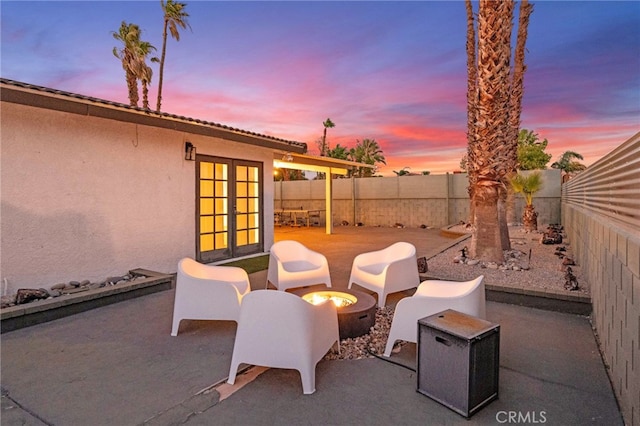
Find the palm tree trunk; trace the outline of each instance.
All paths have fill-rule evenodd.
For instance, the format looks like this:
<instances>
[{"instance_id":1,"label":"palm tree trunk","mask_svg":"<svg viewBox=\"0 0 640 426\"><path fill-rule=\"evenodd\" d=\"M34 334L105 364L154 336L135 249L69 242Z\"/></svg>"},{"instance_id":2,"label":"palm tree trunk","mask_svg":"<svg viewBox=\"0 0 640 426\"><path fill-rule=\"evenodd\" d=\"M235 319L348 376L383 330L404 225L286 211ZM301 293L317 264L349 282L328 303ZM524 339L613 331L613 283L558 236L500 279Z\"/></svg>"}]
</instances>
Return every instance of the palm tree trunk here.
<instances>
[{"instance_id":1,"label":"palm tree trunk","mask_svg":"<svg viewBox=\"0 0 640 426\"><path fill-rule=\"evenodd\" d=\"M511 87L512 86L510 102L509 129L510 134L509 138L510 150L508 160L508 169L507 174L503 180L507 188L506 203L507 214L506 218L508 224L516 222L515 201L515 195L508 181L517 171L518 167L517 149L518 143L518 135L521 122L522 101L524 89L523 83L526 66L524 62L528 29L529 17L533 10L533 5L529 4L527 0L522 0L520 4L518 30L515 53L515 57Z\"/></svg>"},{"instance_id":2,"label":"palm tree trunk","mask_svg":"<svg viewBox=\"0 0 640 426\"><path fill-rule=\"evenodd\" d=\"M492 191L492 194L487 198L476 197L474 212L475 212L474 229L470 247L470 253L471 257L491 261L500 264L504 262L504 256L501 247L500 233L496 232L499 213L497 200L498 196L497 191Z\"/></svg>"},{"instance_id":3,"label":"palm tree trunk","mask_svg":"<svg viewBox=\"0 0 640 426\"><path fill-rule=\"evenodd\" d=\"M162 94L163 80L163 73L165 61L166 52L167 34L167 30L168 22L165 18L163 32L163 41L161 57L159 67L158 90L156 112L160 112L161 108Z\"/></svg>"},{"instance_id":4,"label":"palm tree trunk","mask_svg":"<svg viewBox=\"0 0 640 426\"><path fill-rule=\"evenodd\" d=\"M143 104L143 108L148 110L149 108L148 91L149 93L147 81L143 79L142 84Z\"/></svg>"},{"instance_id":5,"label":"palm tree trunk","mask_svg":"<svg viewBox=\"0 0 640 426\"><path fill-rule=\"evenodd\" d=\"M524 209L523 216L523 224L524 230L528 232L537 231L538 227L537 220L537 214L533 205L526 205Z\"/></svg>"},{"instance_id":6,"label":"palm tree trunk","mask_svg":"<svg viewBox=\"0 0 640 426\"><path fill-rule=\"evenodd\" d=\"M467 63L468 78L467 103L467 124L468 128L467 133L468 145L473 146L476 142L476 128L478 91L477 82L475 32L473 10L471 0L466 0L467 24L467 37L466 41ZM469 148L467 151L467 169L469 182L468 191L470 200L473 201L473 190L477 182L476 162L471 161L472 152ZM469 223L475 223L475 204L470 202Z\"/></svg>"},{"instance_id":7,"label":"palm tree trunk","mask_svg":"<svg viewBox=\"0 0 640 426\"><path fill-rule=\"evenodd\" d=\"M128 93L130 104L129 106L138 107L139 98L137 80L134 73L129 70L126 70L126 77L128 89Z\"/></svg>"},{"instance_id":8,"label":"palm tree trunk","mask_svg":"<svg viewBox=\"0 0 640 426\"><path fill-rule=\"evenodd\" d=\"M478 56L477 77L478 93L475 126L475 139L469 143L470 178L473 209L475 209L475 223L470 256L500 263L504 261L503 252L508 246L504 246L502 222L507 223L504 208L499 205L506 195L506 188L502 180L506 172L504 158L508 156L507 129L509 109L510 82L509 78L511 49L510 44L513 10L513 0L500 1L481 0L478 18Z\"/></svg>"}]
</instances>

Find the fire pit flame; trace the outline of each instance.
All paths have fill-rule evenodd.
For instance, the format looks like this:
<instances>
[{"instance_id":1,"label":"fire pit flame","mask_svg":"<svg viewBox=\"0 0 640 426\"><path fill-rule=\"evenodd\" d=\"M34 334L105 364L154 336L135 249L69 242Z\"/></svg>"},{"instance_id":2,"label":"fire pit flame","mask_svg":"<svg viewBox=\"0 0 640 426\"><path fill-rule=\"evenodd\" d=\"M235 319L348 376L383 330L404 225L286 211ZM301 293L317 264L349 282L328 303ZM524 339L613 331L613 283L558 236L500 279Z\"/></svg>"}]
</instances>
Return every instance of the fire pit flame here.
<instances>
[{"instance_id":1,"label":"fire pit flame","mask_svg":"<svg viewBox=\"0 0 640 426\"><path fill-rule=\"evenodd\" d=\"M317 291L319 292L314 292L303 295L302 298L306 301L314 305L317 305L326 301L331 300L335 305L338 308L349 306L357 302L357 297L353 295L341 292L333 291Z\"/></svg>"}]
</instances>

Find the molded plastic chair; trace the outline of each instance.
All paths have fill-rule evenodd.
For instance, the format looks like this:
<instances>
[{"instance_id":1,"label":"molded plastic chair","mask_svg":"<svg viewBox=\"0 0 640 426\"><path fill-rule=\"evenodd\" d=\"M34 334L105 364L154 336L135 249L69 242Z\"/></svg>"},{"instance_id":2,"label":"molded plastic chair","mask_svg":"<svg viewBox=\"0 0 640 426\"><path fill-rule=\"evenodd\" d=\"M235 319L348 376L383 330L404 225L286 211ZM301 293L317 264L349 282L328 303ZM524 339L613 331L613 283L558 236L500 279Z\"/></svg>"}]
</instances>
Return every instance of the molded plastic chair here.
<instances>
[{"instance_id":1,"label":"molded plastic chair","mask_svg":"<svg viewBox=\"0 0 640 426\"><path fill-rule=\"evenodd\" d=\"M405 242L397 242L384 249L360 254L354 258L348 288L355 284L377 293L378 297L377 306L385 306L387 295L392 293L417 287L420 282L416 256L416 249L412 244Z\"/></svg>"},{"instance_id":2,"label":"molded plastic chair","mask_svg":"<svg viewBox=\"0 0 640 426\"><path fill-rule=\"evenodd\" d=\"M298 241L286 240L274 243L270 250L270 255L266 286L270 282L279 290L283 291L292 288L318 284L326 284L327 287L331 287L331 281L328 263L325 256L309 249Z\"/></svg>"},{"instance_id":3,"label":"molded plastic chair","mask_svg":"<svg viewBox=\"0 0 640 426\"><path fill-rule=\"evenodd\" d=\"M171 336L177 336L180 322L184 319L199 320L227 320L238 321L241 301L244 296L251 291L248 275L242 268L226 266L215 266L202 264L190 258L184 258L179 262L178 266Z\"/></svg>"},{"instance_id":4,"label":"molded plastic chair","mask_svg":"<svg viewBox=\"0 0 640 426\"><path fill-rule=\"evenodd\" d=\"M413 296L404 298L397 303L384 355L389 357L396 341L401 340L417 343L418 320L445 310L451 309L480 318L485 320L485 290L483 282L483 275L471 281L461 282L438 280L427 280L421 283Z\"/></svg>"},{"instance_id":5,"label":"molded plastic chair","mask_svg":"<svg viewBox=\"0 0 640 426\"><path fill-rule=\"evenodd\" d=\"M238 368L241 363L277 368L297 369L300 373L304 395L315 392L315 369L317 364L334 344L339 342L339 333L336 307L330 300L319 305L314 305L291 293L268 290L257 290L250 293L243 299L230 368L228 383L234 384Z\"/></svg>"}]
</instances>

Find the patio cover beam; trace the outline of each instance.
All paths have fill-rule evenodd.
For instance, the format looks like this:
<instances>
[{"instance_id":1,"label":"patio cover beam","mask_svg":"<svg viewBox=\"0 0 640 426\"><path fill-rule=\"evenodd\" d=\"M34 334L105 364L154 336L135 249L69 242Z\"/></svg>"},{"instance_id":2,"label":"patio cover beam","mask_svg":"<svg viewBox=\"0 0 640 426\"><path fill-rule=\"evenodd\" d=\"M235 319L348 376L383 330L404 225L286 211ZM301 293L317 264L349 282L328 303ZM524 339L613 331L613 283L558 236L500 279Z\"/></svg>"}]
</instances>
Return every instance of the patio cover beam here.
<instances>
[{"instance_id":1,"label":"patio cover beam","mask_svg":"<svg viewBox=\"0 0 640 426\"><path fill-rule=\"evenodd\" d=\"M362 163L328 157L313 156L288 152L282 152L278 153L274 153L274 167L281 168L317 172L324 173L327 177L325 180L325 186L326 234L332 234L333 229L332 212L332 182L331 175L346 175L349 169L359 167L374 168L374 166Z\"/></svg>"}]
</instances>

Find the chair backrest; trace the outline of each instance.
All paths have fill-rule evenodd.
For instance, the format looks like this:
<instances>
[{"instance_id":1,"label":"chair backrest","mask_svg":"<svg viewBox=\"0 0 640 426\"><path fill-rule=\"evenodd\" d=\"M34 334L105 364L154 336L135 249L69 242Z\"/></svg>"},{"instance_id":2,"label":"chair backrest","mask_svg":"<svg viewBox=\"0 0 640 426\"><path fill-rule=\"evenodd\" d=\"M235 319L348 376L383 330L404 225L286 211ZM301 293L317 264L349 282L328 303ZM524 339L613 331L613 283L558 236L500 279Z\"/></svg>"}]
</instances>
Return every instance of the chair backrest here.
<instances>
[{"instance_id":1,"label":"chair backrest","mask_svg":"<svg viewBox=\"0 0 640 426\"><path fill-rule=\"evenodd\" d=\"M218 266L202 264L190 258L183 258L178 265L178 280L180 277L201 279L210 281L241 284L249 282L247 273L241 268L229 266Z\"/></svg>"},{"instance_id":2,"label":"chair backrest","mask_svg":"<svg viewBox=\"0 0 640 426\"><path fill-rule=\"evenodd\" d=\"M290 240L283 240L273 244L269 252L274 255L282 262L286 262L296 260L304 259L309 251L307 247L300 243L296 241Z\"/></svg>"},{"instance_id":3,"label":"chair backrest","mask_svg":"<svg viewBox=\"0 0 640 426\"><path fill-rule=\"evenodd\" d=\"M416 251L415 246L409 243L405 242L397 242L382 250L385 261L391 262L397 260L404 259L415 255Z\"/></svg>"},{"instance_id":4,"label":"chair backrest","mask_svg":"<svg viewBox=\"0 0 640 426\"><path fill-rule=\"evenodd\" d=\"M482 284L484 276L481 275L472 280L464 282L457 282L433 280L428 280L428 286L423 287L419 286L414 296L417 297L423 295L421 290L426 290L426 295L432 297L444 297L448 298L457 297L464 297L470 294L478 288Z\"/></svg>"},{"instance_id":5,"label":"chair backrest","mask_svg":"<svg viewBox=\"0 0 640 426\"><path fill-rule=\"evenodd\" d=\"M313 331L312 322L313 306L298 296L287 292L268 290L255 290L246 295L243 299L240 312L240 326L248 325L251 329L250 333L256 344L256 348L261 348L260 341L267 341L271 344L277 344L290 345L291 339L301 339L301 344L309 344Z\"/></svg>"}]
</instances>

